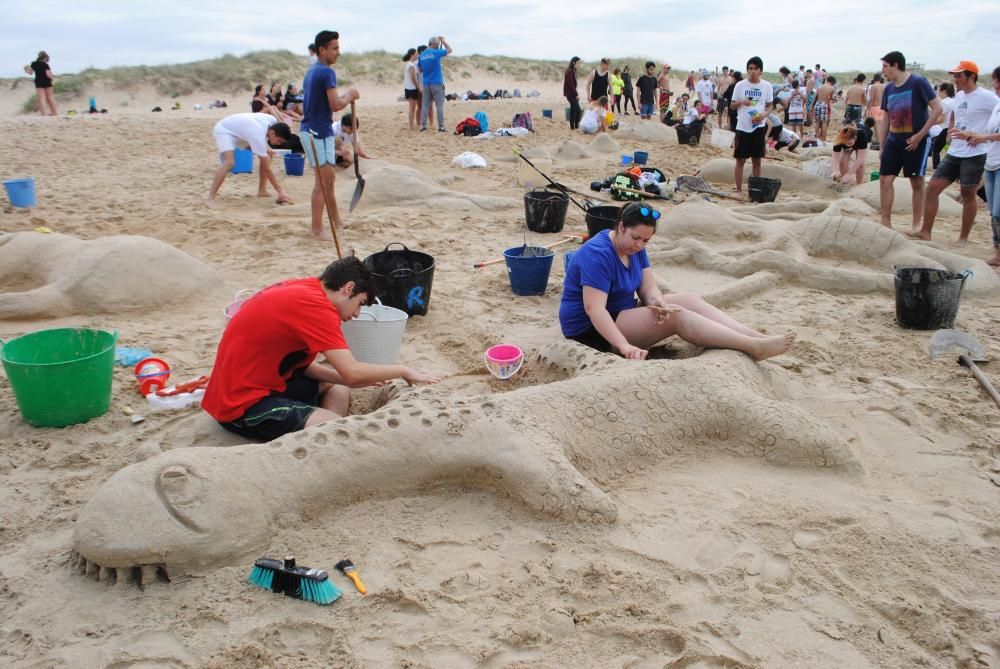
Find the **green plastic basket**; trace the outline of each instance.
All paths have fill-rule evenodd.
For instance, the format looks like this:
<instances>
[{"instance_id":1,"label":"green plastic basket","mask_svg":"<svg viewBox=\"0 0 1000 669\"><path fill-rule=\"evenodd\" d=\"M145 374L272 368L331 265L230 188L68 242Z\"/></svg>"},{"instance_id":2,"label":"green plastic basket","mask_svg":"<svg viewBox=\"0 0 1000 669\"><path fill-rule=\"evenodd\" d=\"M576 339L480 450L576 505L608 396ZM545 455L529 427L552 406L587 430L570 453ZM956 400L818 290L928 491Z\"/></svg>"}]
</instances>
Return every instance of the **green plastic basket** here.
<instances>
[{"instance_id":1,"label":"green plastic basket","mask_svg":"<svg viewBox=\"0 0 1000 669\"><path fill-rule=\"evenodd\" d=\"M0 357L24 420L35 427L60 427L88 421L105 413L109 409L115 346L119 333L79 328L62 328L37 331L6 342L0 351Z\"/></svg>"}]
</instances>

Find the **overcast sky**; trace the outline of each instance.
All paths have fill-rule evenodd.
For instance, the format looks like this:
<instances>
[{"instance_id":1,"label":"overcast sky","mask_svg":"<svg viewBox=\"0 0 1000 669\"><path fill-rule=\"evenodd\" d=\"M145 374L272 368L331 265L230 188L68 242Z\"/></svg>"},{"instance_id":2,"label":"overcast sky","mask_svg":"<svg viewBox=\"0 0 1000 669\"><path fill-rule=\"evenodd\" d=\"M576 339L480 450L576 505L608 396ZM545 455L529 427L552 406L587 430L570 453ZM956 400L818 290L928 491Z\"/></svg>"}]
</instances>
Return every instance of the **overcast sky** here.
<instances>
[{"instance_id":1,"label":"overcast sky","mask_svg":"<svg viewBox=\"0 0 1000 669\"><path fill-rule=\"evenodd\" d=\"M947 69L962 59L974 59L984 72L992 69L1000 58L995 30L1000 23L1000 1L966 0L962 3L915 0L887 4L865 0L774 4L748 0L619 0L596 2L547 2L543 0L493 0L432 2L387 0L343 2L248 0L33 0L26 2L0 2L0 76L17 76L42 48L49 53L53 73L73 73L88 67L177 63L266 49L287 49L301 53L320 28L340 31L342 50L355 52L378 49L399 53L435 34L444 34L458 54L494 54L564 60L575 54L590 60L603 56L648 56L683 67L735 65L742 70L748 57L760 54L767 70L819 63L831 71L875 71L884 52L898 50L929 67Z\"/></svg>"}]
</instances>

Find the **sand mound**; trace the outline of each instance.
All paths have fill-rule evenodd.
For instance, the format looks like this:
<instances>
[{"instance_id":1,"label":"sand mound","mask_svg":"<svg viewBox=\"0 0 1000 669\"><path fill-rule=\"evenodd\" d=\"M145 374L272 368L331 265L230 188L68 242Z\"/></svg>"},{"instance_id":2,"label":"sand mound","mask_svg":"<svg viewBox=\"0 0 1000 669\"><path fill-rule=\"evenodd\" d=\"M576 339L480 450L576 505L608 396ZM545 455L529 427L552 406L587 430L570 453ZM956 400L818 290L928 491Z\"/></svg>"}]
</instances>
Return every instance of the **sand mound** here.
<instances>
[{"instance_id":1,"label":"sand mound","mask_svg":"<svg viewBox=\"0 0 1000 669\"><path fill-rule=\"evenodd\" d=\"M892 210L894 214L912 214L912 190L908 179L900 177L894 180L894 197ZM849 195L854 198L858 198L877 210L880 208L880 181L871 181L852 187L849 191ZM939 216L957 216L961 215L962 206L947 194L943 193L939 201Z\"/></svg>"},{"instance_id":2,"label":"sand mound","mask_svg":"<svg viewBox=\"0 0 1000 669\"><path fill-rule=\"evenodd\" d=\"M115 236L86 241L65 235L24 232L0 236L0 280L5 292L0 293L0 318L15 319L66 316L76 314L115 313L138 309L148 309L185 300L195 295L210 292L219 286L220 280L215 271L206 264L159 240L140 236Z\"/></svg>"},{"instance_id":3,"label":"sand mound","mask_svg":"<svg viewBox=\"0 0 1000 669\"><path fill-rule=\"evenodd\" d=\"M437 208L455 211L495 210L521 206L521 202L512 198L471 194L444 188L432 179L412 168L396 165L386 165L373 170L365 176L366 186L358 209L372 209L378 207L406 207L418 203L431 203ZM354 180L337 181L337 196L339 202L349 202L355 188Z\"/></svg>"},{"instance_id":4,"label":"sand mound","mask_svg":"<svg viewBox=\"0 0 1000 669\"><path fill-rule=\"evenodd\" d=\"M826 197L832 197L831 181L805 172L801 170L765 162L762 168L762 176L782 180L782 190L796 190ZM735 161L731 159L713 159L703 165L699 174L709 182L735 184L734 173ZM748 180L751 173L749 161L744 169L744 179Z\"/></svg>"},{"instance_id":5,"label":"sand mound","mask_svg":"<svg viewBox=\"0 0 1000 669\"><path fill-rule=\"evenodd\" d=\"M608 134L598 134L589 144L588 149L591 154L608 154L618 156L621 152L621 147L619 143Z\"/></svg>"},{"instance_id":6,"label":"sand mound","mask_svg":"<svg viewBox=\"0 0 1000 669\"><path fill-rule=\"evenodd\" d=\"M677 137L676 132L673 128L661 123L649 122L636 122L622 127L615 133L622 139L635 140L649 142L659 142L671 144L677 144Z\"/></svg>"},{"instance_id":7,"label":"sand mound","mask_svg":"<svg viewBox=\"0 0 1000 669\"><path fill-rule=\"evenodd\" d=\"M553 153L557 157L561 160L568 161L573 161L587 159L592 157L586 148L574 141L569 140L565 140L558 145Z\"/></svg>"}]
</instances>

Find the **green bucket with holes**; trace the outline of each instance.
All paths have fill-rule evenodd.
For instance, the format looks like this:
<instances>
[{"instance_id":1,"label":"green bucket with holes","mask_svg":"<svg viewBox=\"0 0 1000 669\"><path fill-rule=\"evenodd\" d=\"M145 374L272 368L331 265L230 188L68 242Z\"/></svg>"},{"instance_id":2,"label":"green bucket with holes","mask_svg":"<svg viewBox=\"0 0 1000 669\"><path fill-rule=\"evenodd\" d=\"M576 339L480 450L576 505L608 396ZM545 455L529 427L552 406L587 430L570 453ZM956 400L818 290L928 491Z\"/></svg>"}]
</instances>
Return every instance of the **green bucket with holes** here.
<instances>
[{"instance_id":1,"label":"green bucket with holes","mask_svg":"<svg viewBox=\"0 0 1000 669\"><path fill-rule=\"evenodd\" d=\"M109 409L115 348L118 333L82 328L61 328L33 332L6 342L0 350L0 358L22 416L27 423L37 427L62 427L88 421L105 413Z\"/></svg>"}]
</instances>

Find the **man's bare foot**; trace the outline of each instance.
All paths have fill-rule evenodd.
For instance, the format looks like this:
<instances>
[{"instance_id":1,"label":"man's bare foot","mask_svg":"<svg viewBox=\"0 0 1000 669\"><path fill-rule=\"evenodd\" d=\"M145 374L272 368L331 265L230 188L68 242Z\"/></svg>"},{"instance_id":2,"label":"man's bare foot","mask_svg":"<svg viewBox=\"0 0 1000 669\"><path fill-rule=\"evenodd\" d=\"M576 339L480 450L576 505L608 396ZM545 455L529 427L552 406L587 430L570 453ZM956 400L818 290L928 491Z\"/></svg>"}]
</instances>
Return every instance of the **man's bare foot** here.
<instances>
[{"instance_id":1,"label":"man's bare foot","mask_svg":"<svg viewBox=\"0 0 1000 669\"><path fill-rule=\"evenodd\" d=\"M269 192L265 191L260 191L257 193L257 197L262 198L267 198L271 197Z\"/></svg>"},{"instance_id":2,"label":"man's bare foot","mask_svg":"<svg viewBox=\"0 0 1000 669\"><path fill-rule=\"evenodd\" d=\"M888 228L889 229L893 229L892 223L890 222L880 221L880 224L884 227Z\"/></svg>"},{"instance_id":3,"label":"man's bare foot","mask_svg":"<svg viewBox=\"0 0 1000 669\"><path fill-rule=\"evenodd\" d=\"M788 332L784 334L763 338L755 340L754 350L750 354L758 361L779 355L789 350L797 336L795 332Z\"/></svg>"},{"instance_id":4,"label":"man's bare foot","mask_svg":"<svg viewBox=\"0 0 1000 669\"><path fill-rule=\"evenodd\" d=\"M969 241L967 238L959 238L953 242L953 246L960 247L964 247L968 245Z\"/></svg>"},{"instance_id":5,"label":"man's bare foot","mask_svg":"<svg viewBox=\"0 0 1000 669\"><path fill-rule=\"evenodd\" d=\"M204 198L204 204L206 208L213 209L217 207L216 201L213 197L209 196Z\"/></svg>"},{"instance_id":6,"label":"man's bare foot","mask_svg":"<svg viewBox=\"0 0 1000 669\"><path fill-rule=\"evenodd\" d=\"M320 232L313 231L312 233L314 237L321 241L333 241L334 239L332 233L327 230L324 230Z\"/></svg>"},{"instance_id":7,"label":"man's bare foot","mask_svg":"<svg viewBox=\"0 0 1000 669\"><path fill-rule=\"evenodd\" d=\"M931 239L931 234L926 234L920 229L915 229L911 228L910 230L906 231L904 229L903 234L907 237L915 240L930 241Z\"/></svg>"},{"instance_id":8,"label":"man's bare foot","mask_svg":"<svg viewBox=\"0 0 1000 669\"><path fill-rule=\"evenodd\" d=\"M986 260L987 264L993 267L1000 267L1000 253L997 253L993 258Z\"/></svg>"}]
</instances>

